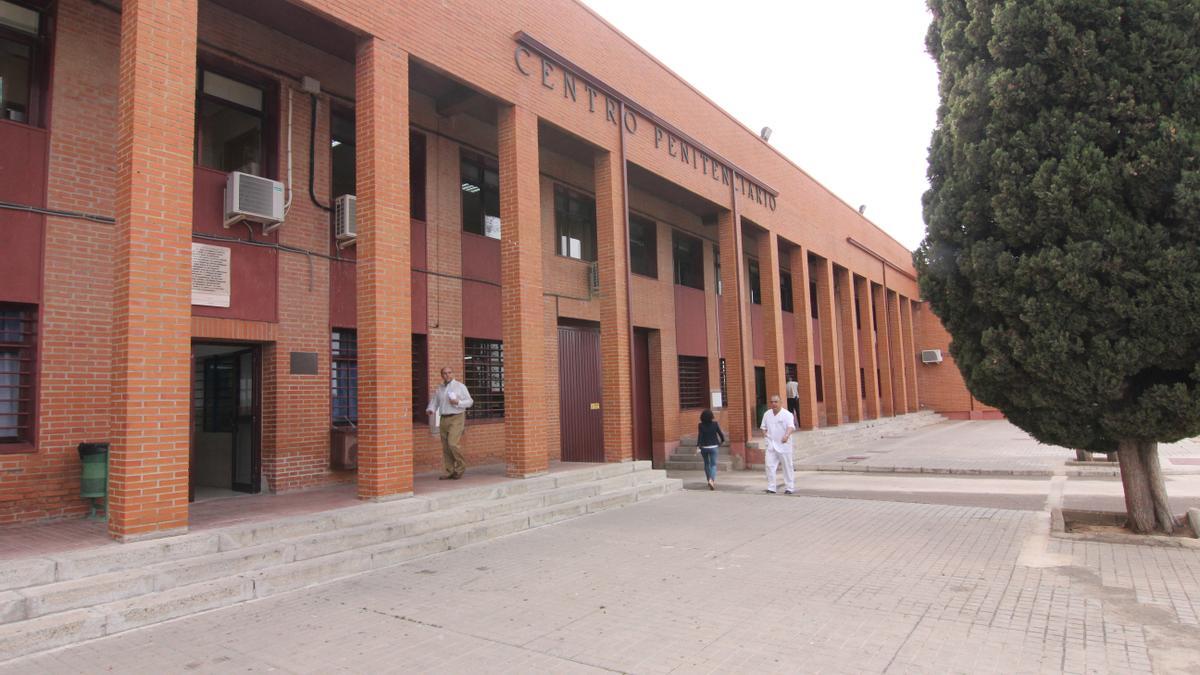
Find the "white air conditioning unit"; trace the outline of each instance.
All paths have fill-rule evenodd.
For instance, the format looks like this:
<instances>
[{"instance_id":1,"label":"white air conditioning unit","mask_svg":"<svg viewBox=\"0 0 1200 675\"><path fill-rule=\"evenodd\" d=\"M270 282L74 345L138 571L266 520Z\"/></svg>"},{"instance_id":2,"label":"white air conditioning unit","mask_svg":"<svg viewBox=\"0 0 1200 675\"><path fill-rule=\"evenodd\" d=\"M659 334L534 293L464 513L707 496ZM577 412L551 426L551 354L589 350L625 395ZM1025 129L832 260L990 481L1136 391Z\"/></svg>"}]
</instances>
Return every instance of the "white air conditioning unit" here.
<instances>
[{"instance_id":1,"label":"white air conditioning unit","mask_svg":"<svg viewBox=\"0 0 1200 675\"><path fill-rule=\"evenodd\" d=\"M335 233L339 249L354 244L357 235L356 222L356 199L354 195L343 195L335 199L334 213Z\"/></svg>"},{"instance_id":2,"label":"white air conditioning unit","mask_svg":"<svg viewBox=\"0 0 1200 675\"><path fill-rule=\"evenodd\" d=\"M224 224L226 228L243 221L249 221L261 223L265 232L270 232L281 224L284 218L284 185L280 182L241 172L231 172L227 178L225 193L225 211Z\"/></svg>"},{"instance_id":3,"label":"white air conditioning unit","mask_svg":"<svg viewBox=\"0 0 1200 675\"><path fill-rule=\"evenodd\" d=\"M937 364L943 361L942 351L939 349L934 349L930 350L921 350L921 361L925 364Z\"/></svg>"},{"instance_id":4,"label":"white air conditioning unit","mask_svg":"<svg viewBox=\"0 0 1200 675\"><path fill-rule=\"evenodd\" d=\"M599 273L598 262L593 262L588 265L587 274L588 285L590 294L598 294L600 287L600 277Z\"/></svg>"}]
</instances>

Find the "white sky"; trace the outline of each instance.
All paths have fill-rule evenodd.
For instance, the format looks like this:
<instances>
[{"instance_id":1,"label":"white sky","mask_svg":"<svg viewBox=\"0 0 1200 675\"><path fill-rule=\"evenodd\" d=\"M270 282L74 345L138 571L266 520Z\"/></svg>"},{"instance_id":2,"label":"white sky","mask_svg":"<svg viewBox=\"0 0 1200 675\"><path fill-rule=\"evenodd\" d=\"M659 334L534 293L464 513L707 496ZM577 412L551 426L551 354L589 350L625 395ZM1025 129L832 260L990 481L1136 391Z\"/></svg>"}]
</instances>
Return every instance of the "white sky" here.
<instances>
[{"instance_id":1,"label":"white sky","mask_svg":"<svg viewBox=\"0 0 1200 675\"><path fill-rule=\"evenodd\" d=\"M773 128L770 143L851 206L867 205L865 215L911 250L925 236L920 199L928 184L925 177L927 150L938 104L936 66L924 50L924 38L930 19L923 0L583 0L586 4L751 129ZM702 139L704 130L684 130Z\"/></svg>"}]
</instances>

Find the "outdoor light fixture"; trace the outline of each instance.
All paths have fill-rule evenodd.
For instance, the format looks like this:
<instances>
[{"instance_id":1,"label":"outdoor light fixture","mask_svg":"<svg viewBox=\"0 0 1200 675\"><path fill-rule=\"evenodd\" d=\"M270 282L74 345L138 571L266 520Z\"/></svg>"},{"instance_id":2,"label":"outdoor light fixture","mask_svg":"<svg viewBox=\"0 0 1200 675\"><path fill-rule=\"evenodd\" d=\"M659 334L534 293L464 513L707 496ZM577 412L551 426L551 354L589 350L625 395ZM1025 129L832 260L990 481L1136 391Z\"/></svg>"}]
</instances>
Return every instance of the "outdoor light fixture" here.
<instances>
[{"instance_id":1,"label":"outdoor light fixture","mask_svg":"<svg viewBox=\"0 0 1200 675\"><path fill-rule=\"evenodd\" d=\"M760 133L760 137L766 142L769 142L770 137L772 133L772 129L769 127L763 127Z\"/></svg>"}]
</instances>

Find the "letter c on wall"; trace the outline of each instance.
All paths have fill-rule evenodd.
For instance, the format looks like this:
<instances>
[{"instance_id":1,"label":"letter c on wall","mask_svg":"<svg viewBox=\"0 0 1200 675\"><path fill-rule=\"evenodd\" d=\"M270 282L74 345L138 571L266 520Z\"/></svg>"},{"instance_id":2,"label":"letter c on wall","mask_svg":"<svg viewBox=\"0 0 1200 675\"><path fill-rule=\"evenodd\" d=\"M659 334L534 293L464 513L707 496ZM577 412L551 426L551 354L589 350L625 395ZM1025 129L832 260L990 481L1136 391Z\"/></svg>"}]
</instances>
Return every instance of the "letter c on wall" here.
<instances>
[{"instance_id":1,"label":"letter c on wall","mask_svg":"<svg viewBox=\"0 0 1200 675\"><path fill-rule=\"evenodd\" d=\"M521 58L523 55L528 58L531 54L525 47L518 45L515 50L514 55L514 61L517 68L523 75L528 76L532 73L523 67Z\"/></svg>"}]
</instances>

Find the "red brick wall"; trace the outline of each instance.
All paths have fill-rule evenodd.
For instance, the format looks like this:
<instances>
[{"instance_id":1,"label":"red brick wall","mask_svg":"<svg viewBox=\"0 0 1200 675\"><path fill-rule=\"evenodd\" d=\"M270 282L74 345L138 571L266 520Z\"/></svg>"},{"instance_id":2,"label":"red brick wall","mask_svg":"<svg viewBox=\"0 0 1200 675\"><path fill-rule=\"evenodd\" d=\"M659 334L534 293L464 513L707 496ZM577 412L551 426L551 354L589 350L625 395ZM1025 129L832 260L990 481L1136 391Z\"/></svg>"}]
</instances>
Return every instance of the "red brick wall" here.
<instances>
[{"instance_id":1,"label":"red brick wall","mask_svg":"<svg viewBox=\"0 0 1200 675\"><path fill-rule=\"evenodd\" d=\"M949 351L951 337L931 309L928 303L913 303L913 314L917 358L916 371L921 408L933 410L950 418L973 419L995 419L1003 416L997 409L984 405L973 398L967 390L961 375ZM939 364L924 364L919 362L920 351L941 349L943 361Z\"/></svg>"}]
</instances>

